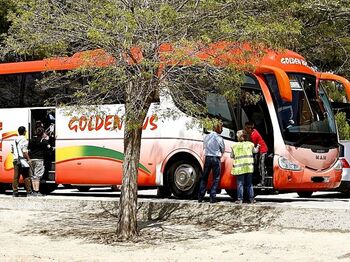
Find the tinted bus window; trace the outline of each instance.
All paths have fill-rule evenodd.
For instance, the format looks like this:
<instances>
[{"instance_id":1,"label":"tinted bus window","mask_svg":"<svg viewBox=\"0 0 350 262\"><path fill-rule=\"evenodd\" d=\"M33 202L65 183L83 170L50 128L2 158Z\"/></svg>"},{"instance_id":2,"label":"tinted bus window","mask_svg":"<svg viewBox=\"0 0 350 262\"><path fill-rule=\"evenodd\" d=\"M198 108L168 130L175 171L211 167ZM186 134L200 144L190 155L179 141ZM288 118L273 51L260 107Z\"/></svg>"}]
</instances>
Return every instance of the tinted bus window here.
<instances>
[{"instance_id":1,"label":"tinted bus window","mask_svg":"<svg viewBox=\"0 0 350 262\"><path fill-rule=\"evenodd\" d=\"M44 78L42 73L24 73L22 74L0 75L0 91L1 89L0 106L2 108L9 108L34 107L55 106L56 102L68 102L67 99L70 92L69 89L69 85L62 85L58 84L55 88L47 88L40 86L39 81Z\"/></svg>"}]
</instances>

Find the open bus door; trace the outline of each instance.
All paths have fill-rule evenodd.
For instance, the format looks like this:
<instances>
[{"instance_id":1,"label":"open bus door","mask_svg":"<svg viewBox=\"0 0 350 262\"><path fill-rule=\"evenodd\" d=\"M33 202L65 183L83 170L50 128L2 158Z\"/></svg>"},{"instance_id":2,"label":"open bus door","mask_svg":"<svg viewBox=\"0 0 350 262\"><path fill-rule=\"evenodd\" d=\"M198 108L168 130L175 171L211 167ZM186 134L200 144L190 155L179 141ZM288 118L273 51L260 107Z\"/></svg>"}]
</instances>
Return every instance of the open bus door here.
<instances>
[{"instance_id":1,"label":"open bus door","mask_svg":"<svg viewBox=\"0 0 350 262\"><path fill-rule=\"evenodd\" d=\"M331 82L330 85L333 85L333 92L327 89L328 85L324 85L324 89L326 89L327 94L331 101L332 106L334 114L336 114L340 112L345 113L348 124L350 124L350 81L343 77L330 73L318 73L317 76L319 78L320 84L327 82ZM340 158L342 162L343 169L342 170L342 177L340 187L339 185L338 190L344 193L350 193L350 140L340 140L341 150L340 154ZM332 96L335 90L337 95L333 97Z\"/></svg>"},{"instance_id":2,"label":"open bus door","mask_svg":"<svg viewBox=\"0 0 350 262\"><path fill-rule=\"evenodd\" d=\"M56 120L55 116L56 112L55 113L55 108L34 108L30 109L29 116L30 121L29 124L29 140L35 135L35 130L39 127L43 127L49 138L49 143L51 148L46 151L44 159L44 163L45 171L41 181L40 191L45 194L50 193L57 188L57 184L55 182L55 153L54 149L55 147L55 128Z\"/></svg>"}]
</instances>

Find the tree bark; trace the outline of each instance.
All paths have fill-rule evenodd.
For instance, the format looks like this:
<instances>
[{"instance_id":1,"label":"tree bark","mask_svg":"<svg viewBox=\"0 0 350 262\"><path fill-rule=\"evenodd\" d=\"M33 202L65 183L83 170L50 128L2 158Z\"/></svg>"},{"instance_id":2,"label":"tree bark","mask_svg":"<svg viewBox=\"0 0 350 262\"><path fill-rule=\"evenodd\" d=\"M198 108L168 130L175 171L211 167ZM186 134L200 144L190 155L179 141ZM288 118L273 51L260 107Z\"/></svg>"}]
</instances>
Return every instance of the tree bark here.
<instances>
[{"instance_id":1,"label":"tree bark","mask_svg":"<svg viewBox=\"0 0 350 262\"><path fill-rule=\"evenodd\" d=\"M137 236L137 178L141 141L141 129L125 131L124 148L123 177L122 184L120 202L119 209L120 207L119 216L118 232L118 237L122 240L128 240L132 239Z\"/></svg>"},{"instance_id":2,"label":"tree bark","mask_svg":"<svg viewBox=\"0 0 350 262\"><path fill-rule=\"evenodd\" d=\"M119 211L119 220L117 232L119 240L131 240L138 236L137 223L137 178L141 144L142 125L146 115L143 110L139 109L140 113L139 117L135 117L135 109L135 104L127 98L133 98L132 92L134 92L132 83L129 84L125 107L125 114L126 114L124 134L124 152L123 171L123 175Z\"/></svg>"}]
</instances>

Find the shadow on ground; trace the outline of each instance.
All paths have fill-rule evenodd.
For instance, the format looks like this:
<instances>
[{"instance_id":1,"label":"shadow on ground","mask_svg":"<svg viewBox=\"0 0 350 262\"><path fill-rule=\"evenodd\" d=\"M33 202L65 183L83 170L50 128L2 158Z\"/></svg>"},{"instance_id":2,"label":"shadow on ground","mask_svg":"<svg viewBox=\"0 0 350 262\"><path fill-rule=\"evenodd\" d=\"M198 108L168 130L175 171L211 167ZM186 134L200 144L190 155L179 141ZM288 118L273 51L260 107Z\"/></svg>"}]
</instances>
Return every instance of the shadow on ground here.
<instances>
[{"instance_id":1,"label":"shadow on ground","mask_svg":"<svg viewBox=\"0 0 350 262\"><path fill-rule=\"evenodd\" d=\"M275 210L271 207L259 207L252 205L244 205L238 206L232 205L220 205L181 203L165 203L143 202L138 205L138 220L139 236L133 243L137 242L142 245L149 245L167 242L174 242L185 241L191 239L203 239L210 238L216 235L221 234L256 231L269 226L275 217L279 215L279 211ZM118 204L110 202L106 203L101 202L99 211L95 213L90 211L86 212L41 212L40 216L36 215L25 230L25 234L42 234L54 239L75 238L83 239L88 242L113 245L120 244L116 236Z\"/></svg>"}]
</instances>

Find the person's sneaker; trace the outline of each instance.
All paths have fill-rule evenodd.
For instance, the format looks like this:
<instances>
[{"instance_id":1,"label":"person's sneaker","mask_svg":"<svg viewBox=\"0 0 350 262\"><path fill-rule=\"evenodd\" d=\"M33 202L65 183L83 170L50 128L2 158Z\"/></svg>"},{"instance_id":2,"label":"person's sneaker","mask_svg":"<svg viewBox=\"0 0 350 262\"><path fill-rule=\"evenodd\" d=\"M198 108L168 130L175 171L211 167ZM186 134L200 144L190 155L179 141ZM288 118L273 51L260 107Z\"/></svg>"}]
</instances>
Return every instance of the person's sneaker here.
<instances>
[{"instance_id":1,"label":"person's sneaker","mask_svg":"<svg viewBox=\"0 0 350 262\"><path fill-rule=\"evenodd\" d=\"M37 196L37 192L34 191L34 192L29 193L28 196L31 197L36 197Z\"/></svg>"},{"instance_id":2,"label":"person's sneaker","mask_svg":"<svg viewBox=\"0 0 350 262\"><path fill-rule=\"evenodd\" d=\"M45 196L45 195L39 192L36 193L38 197L42 197Z\"/></svg>"},{"instance_id":3,"label":"person's sneaker","mask_svg":"<svg viewBox=\"0 0 350 262\"><path fill-rule=\"evenodd\" d=\"M19 197L19 193L17 192L13 192L13 197Z\"/></svg>"},{"instance_id":4,"label":"person's sneaker","mask_svg":"<svg viewBox=\"0 0 350 262\"><path fill-rule=\"evenodd\" d=\"M241 200L236 200L235 203L236 204L240 205L241 204L244 202Z\"/></svg>"},{"instance_id":5,"label":"person's sneaker","mask_svg":"<svg viewBox=\"0 0 350 262\"><path fill-rule=\"evenodd\" d=\"M198 199L198 203L202 203L203 202L203 198L199 197Z\"/></svg>"},{"instance_id":6,"label":"person's sneaker","mask_svg":"<svg viewBox=\"0 0 350 262\"><path fill-rule=\"evenodd\" d=\"M218 200L214 198L210 198L210 203L217 203L218 201Z\"/></svg>"},{"instance_id":7,"label":"person's sneaker","mask_svg":"<svg viewBox=\"0 0 350 262\"><path fill-rule=\"evenodd\" d=\"M255 201L257 200L254 199L250 200L250 202L251 204L255 204L257 202Z\"/></svg>"}]
</instances>

